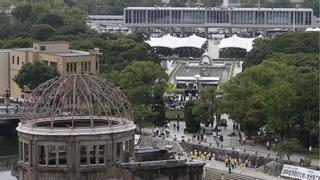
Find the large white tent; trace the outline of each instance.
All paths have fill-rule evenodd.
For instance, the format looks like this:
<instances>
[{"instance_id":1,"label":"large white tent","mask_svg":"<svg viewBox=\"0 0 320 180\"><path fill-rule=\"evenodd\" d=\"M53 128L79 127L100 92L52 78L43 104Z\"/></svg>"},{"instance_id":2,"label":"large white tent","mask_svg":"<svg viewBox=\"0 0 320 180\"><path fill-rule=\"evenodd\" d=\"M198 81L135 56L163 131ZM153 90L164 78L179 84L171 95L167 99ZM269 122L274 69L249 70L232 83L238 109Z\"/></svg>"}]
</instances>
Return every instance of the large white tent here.
<instances>
[{"instance_id":1,"label":"large white tent","mask_svg":"<svg viewBox=\"0 0 320 180\"><path fill-rule=\"evenodd\" d=\"M191 47L201 49L202 45L206 42L206 38L204 38L194 35L188 37L184 37L182 38L171 36L170 33L159 38L152 38L151 36L150 40L146 41L151 47L164 47L173 49L185 47Z\"/></svg>"},{"instance_id":2,"label":"large white tent","mask_svg":"<svg viewBox=\"0 0 320 180\"><path fill-rule=\"evenodd\" d=\"M308 28L307 27L306 32L319 32L320 30L320 28L318 27L314 28Z\"/></svg>"},{"instance_id":3,"label":"large white tent","mask_svg":"<svg viewBox=\"0 0 320 180\"><path fill-rule=\"evenodd\" d=\"M253 46L253 41L258 38L260 38L263 36L259 36L255 38L243 38L236 36L238 35L233 35L232 37L226 38L221 40L219 47L219 49L228 48L239 48L244 49L248 52L250 52Z\"/></svg>"}]
</instances>

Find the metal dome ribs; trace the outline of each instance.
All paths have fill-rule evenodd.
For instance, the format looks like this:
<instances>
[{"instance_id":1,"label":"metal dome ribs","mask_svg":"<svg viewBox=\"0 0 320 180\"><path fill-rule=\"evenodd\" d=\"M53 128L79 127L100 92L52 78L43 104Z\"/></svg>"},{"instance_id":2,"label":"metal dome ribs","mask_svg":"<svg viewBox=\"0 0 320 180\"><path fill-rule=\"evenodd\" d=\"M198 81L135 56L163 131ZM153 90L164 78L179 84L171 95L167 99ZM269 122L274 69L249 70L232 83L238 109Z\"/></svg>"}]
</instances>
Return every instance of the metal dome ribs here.
<instances>
[{"instance_id":1,"label":"metal dome ribs","mask_svg":"<svg viewBox=\"0 0 320 180\"><path fill-rule=\"evenodd\" d=\"M54 127L55 120L63 118L71 120L75 119L79 119L79 117L88 117L90 120L90 126L94 127L95 119L115 119L120 120L122 124L132 120L131 109L131 105L123 92L111 83L105 80L89 75L69 74L70 75L61 76L47 81L36 88L26 99L21 111L24 116L25 121L31 120L44 119L50 118L51 127ZM70 126L74 126L73 121Z\"/></svg>"}]
</instances>

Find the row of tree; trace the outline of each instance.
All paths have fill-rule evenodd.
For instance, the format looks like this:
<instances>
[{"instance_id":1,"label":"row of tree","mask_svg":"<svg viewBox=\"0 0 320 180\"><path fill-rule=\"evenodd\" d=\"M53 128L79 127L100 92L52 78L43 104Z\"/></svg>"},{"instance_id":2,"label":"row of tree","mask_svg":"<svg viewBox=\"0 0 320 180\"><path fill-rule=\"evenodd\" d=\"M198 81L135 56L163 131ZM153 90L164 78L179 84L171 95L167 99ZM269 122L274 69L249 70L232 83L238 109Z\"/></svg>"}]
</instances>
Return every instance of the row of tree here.
<instances>
[{"instance_id":1,"label":"row of tree","mask_svg":"<svg viewBox=\"0 0 320 180\"><path fill-rule=\"evenodd\" d=\"M254 46L253 50L247 55L245 62L246 70L234 78L222 87L224 91L224 96L219 105L221 111L229 114L230 118L241 124L242 130L246 131L249 137L256 134L262 128L275 135L279 135L280 139L298 137L304 145L318 144L319 140L318 134L319 130L319 56L318 52L319 48L319 34L315 33L287 33L273 39L267 40L258 40Z\"/></svg>"},{"instance_id":2,"label":"row of tree","mask_svg":"<svg viewBox=\"0 0 320 180\"><path fill-rule=\"evenodd\" d=\"M242 130L250 137L264 132L282 140L286 138L299 138L305 147L311 144L317 145L319 141L319 58L318 49L319 51L319 35L316 33L287 33L272 39L258 40L253 49L245 58L246 70L218 88L219 92L213 87L205 87L200 92L200 99L194 102L188 103L185 108L185 118L187 125L187 129L191 131L198 131L201 122L208 125L214 121L221 113L227 113L231 119L240 124ZM219 98L222 94L224 98Z\"/></svg>"}]
</instances>

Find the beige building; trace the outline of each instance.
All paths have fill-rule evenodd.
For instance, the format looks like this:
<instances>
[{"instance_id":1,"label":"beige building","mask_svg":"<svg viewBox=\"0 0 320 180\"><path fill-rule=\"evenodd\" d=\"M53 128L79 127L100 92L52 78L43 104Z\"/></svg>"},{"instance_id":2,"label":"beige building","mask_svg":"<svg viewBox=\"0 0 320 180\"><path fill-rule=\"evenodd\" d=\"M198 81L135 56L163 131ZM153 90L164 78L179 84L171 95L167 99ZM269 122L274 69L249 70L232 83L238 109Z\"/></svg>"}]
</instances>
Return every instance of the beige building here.
<instances>
[{"instance_id":1,"label":"beige building","mask_svg":"<svg viewBox=\"0 0 320 180\"><path fill-rule=\"evenodd\" d=\"M40 61L52 67L56 67L59 72L62 75L73 73L96 74L99 72L99 49L90 49L89 52L69 49L69 43L65 41L57 41L55 42L34 42L32 48L25 48L11 49L9 57L10 67L10 84L11 96L17 98L23 97L23 94L18 86L14 81L14 79L18 72L21 68L23 64L28 63L32 63L35 61Z\"/></svg>"},{"instance_id":2,"label":"beige building","mask_svg":"<svg viewBox=\"0 0 320 180\"><path fill-rule=\"evenodd\" d=\"M0 96L4 96L5 92L5 90L9 88L9 54L10 50L6 49L0 49L0 73L1 71L0 80Z\"/></svg>"}]
</instances>

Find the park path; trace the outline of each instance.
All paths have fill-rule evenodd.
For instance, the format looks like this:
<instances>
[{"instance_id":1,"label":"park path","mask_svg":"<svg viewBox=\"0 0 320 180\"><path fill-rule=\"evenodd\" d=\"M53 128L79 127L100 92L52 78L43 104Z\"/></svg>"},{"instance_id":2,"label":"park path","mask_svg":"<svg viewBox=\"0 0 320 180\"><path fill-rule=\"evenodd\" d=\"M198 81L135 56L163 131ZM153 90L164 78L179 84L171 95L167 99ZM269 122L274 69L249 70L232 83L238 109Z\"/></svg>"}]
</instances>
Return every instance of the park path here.
<instances>
[{"instance_id":1,"label":"park path","mask_svg":"<svg viewBox=\"0 0 320 180\"><path fill-rule=\"evenodd\" d=\"M256 154L256 152L259 156L268 157L275 159L277 158L280 159L275 152L271 150L267 150L267 149L264 145L255 143L255 144L248 143L246 144L240 144L239 141L239 137L237 136L228 136L228 135L235 131L235 134L238 134L238 130L233 131L233 121L229 119L226 115L222 115L221 118L223 119L227 119L227 126L225 127L220 127L221 131L220 132L223 136L224 137L224 141L219 144L223 146L219 148L221 148L230 150L233 148L238 151L242 152L244 151L249 154ZM186 142L189 138L191 143L198 143L198 141L196 140L192 140L194 134L186 133L185 134L183 130L185 127L185 122L180 120L179 125L180 126L179 131L178 131L173 128L173 124L177 122L172 120L168 129L170 131L170 135L167 139L173 140L174 137L176 137L178 141L182 141L182 137L184 136L184 140L186 140ZM212 135L210 135L206 137L207 143L201 142L201 144L214 147L218 147L215 140ZM300 160L305 158L304 155L299 154L295 154L291 157L291 161L298 163L300 162ZM315 159L317 160L312 160L311 165L320 167L320 159ZM144 132L152 134L152 128L144 128ZM285 160L285 157L281 158Z\"/></svg>"}]
</instances>

